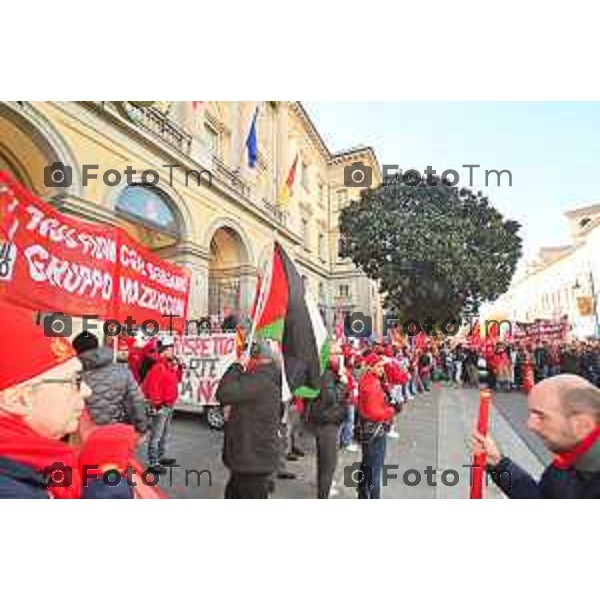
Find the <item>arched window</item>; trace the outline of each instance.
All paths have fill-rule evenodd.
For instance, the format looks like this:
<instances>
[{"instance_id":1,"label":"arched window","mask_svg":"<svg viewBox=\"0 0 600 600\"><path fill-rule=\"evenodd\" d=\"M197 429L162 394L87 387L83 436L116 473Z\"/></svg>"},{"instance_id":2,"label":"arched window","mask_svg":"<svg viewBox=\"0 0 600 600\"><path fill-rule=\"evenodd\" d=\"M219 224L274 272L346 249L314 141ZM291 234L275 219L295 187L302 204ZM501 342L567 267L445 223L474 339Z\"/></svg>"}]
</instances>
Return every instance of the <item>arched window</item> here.
<instances>
[{"instance_id":1,"label":"arched window","mask_svg":"<svg viewBox=\"0 0 600 600\"><path fill-rule=\"evenodd\" d=\"M116 206L117 215L131 225L125 227L136 239L149 246L155 248L165 247L177 243L181 236L180 227L178 216L161 191L151 187L142 185L131 185L124 190L119 197Z\"/></svg>"}]
</instances>

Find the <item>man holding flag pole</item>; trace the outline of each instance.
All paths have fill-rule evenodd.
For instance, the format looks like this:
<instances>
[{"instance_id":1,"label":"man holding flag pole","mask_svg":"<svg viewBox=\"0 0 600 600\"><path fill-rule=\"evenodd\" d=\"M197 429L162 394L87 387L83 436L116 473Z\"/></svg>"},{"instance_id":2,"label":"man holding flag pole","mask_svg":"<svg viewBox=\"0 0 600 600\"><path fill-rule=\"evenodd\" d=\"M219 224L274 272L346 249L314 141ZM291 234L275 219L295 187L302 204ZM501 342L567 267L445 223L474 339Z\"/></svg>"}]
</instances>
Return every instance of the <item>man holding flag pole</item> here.
<instances>
[{"instance_id":1,"label":"man holding flag pole","mask_svg":"<svg viewBox=\"0 0 600 600\"><path fill-rule=\"evenodd\" d=\"M313 400L320 394L322 373L329 360L329 346L327 332L316 306L307 294L302 279L293 263L281 245L275 240L269 265L264 274L255 304L246 353L224 375L217 391L217 399L222 405L231 407L225 430L223 459L231 474L225 497L267 497L270 478L277 468L281 450L277 439L280 426L282 401L289 398L284 392L288 388L294 397ZM281 365L274 358L271 344L279 344L281 351Z\"/></svg>"},{"instance_id":2,"label":"man holding flag pole","mask_svg":"<svg viewBox=\"0 0 600 600\"><path fill-rule=\"evenodd\" d=\"M550 451L554 453L555 458L543 473L539 481L534 480L532 476L508 457L503 455L494 441L481 429L473 434L472 447L475 454L484 458L487 469L495 483L509 498L520 499L569 498L600 498L600 389L578 375L563 374L543 380L534 386L527 399L529 409L528 428L539 436Z\"/></svg>"}]
</instances>

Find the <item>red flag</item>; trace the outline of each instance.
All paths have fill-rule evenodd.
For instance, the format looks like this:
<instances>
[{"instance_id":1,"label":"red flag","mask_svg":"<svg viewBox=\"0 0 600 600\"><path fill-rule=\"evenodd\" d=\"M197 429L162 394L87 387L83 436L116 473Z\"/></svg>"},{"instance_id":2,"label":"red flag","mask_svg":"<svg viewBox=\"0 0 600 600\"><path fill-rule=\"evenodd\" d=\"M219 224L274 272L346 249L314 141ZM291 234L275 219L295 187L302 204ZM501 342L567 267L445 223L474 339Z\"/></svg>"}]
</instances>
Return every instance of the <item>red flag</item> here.
<instances>
[{"instance_id":1,"label":"red flag","mask_svg":"<svg viewBox=\"0 0 600 600\"><path fill-rule=\"evenodd\" d=\"M421 350L425 348L426 348L428 341L428 336L421 330L419 334L416 336L415 343L417 348Z\"/></svg>"}]
</instances>

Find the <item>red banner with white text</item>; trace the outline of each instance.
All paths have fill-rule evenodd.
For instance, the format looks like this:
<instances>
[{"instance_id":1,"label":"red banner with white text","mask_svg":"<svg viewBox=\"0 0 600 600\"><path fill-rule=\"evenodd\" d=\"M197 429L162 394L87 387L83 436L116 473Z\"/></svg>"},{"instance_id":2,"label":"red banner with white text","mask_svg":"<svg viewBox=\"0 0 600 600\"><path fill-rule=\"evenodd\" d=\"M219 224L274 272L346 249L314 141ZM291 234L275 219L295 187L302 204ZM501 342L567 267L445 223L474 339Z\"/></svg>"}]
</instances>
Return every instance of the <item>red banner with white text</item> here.
<instances>
[{"instance_id":1,"label":"red banner with white text","mask_svg":"<svg viewBox=\"0 0 600 600\"><path fill-rule=\"evenodd\" d=\"M178 319L172 319L174 329L178 330L186 317L191 277L186 270L159 258L120 228L91 224L61 213L46 202L36 197L4 172L0 172L0 295L7 301L44 312L59 312L73 316L96 315L101 319L115 319L122 323L130 316L139 326L144 320L154 319L164 328L170 324L166 314L176 315Z\"/></svg>"}]
</instances>

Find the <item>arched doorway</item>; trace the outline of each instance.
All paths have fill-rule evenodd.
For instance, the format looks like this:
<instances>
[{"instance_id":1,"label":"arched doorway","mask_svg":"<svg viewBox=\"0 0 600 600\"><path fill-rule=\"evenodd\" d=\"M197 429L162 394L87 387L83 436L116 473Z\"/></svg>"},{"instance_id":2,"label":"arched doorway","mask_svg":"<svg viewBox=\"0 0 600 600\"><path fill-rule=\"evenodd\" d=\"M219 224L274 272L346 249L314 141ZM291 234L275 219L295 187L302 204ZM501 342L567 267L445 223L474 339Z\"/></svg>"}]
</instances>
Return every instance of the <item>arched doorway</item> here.
<instances>
[{"instance_id":1,"label":"arched doorway","mask_svg":"<svg viewBox=\"0 0 600 600\"><path fill-rule=\"evenodd\" d=\"M181 214L166 194L157 188L140 184L134 184L125 188L118 197L115 207L118 223L124 229L135 239L145 246L159 253L178 244L182 237L182 227Z\"/></svg>"},{"instance_id":2,"label":"arched doorway","mask_svg":"<svg viewBox=\"0 0 600 600\"><path fill-rule=\"evenodd\" d=\"M230 325L239 318L248 303L245 297L246 291L245 277L249 262L248 251L239 233L233 229L225 226L216 230L212 237L210 244L209 273L209 314L212 321L221 325L225 320Z\"/></svg>"},{"instance_id":3,"label":"arched doorway","mask_svg":"<svg viewBox=\"0 0 600 600\"><path fill-rule=\"evenodd\" d=\"M6 171L36 195L47 199L58 194L72 193L78 195L80 191L79 169L70 149L55 128L34 105L24 102L0 102L0 170ZM47 168L57 162L70 169L69 178L72 184L67 187L59 187L47 186L44 179Z\"/></svg>"}]
</instances>

